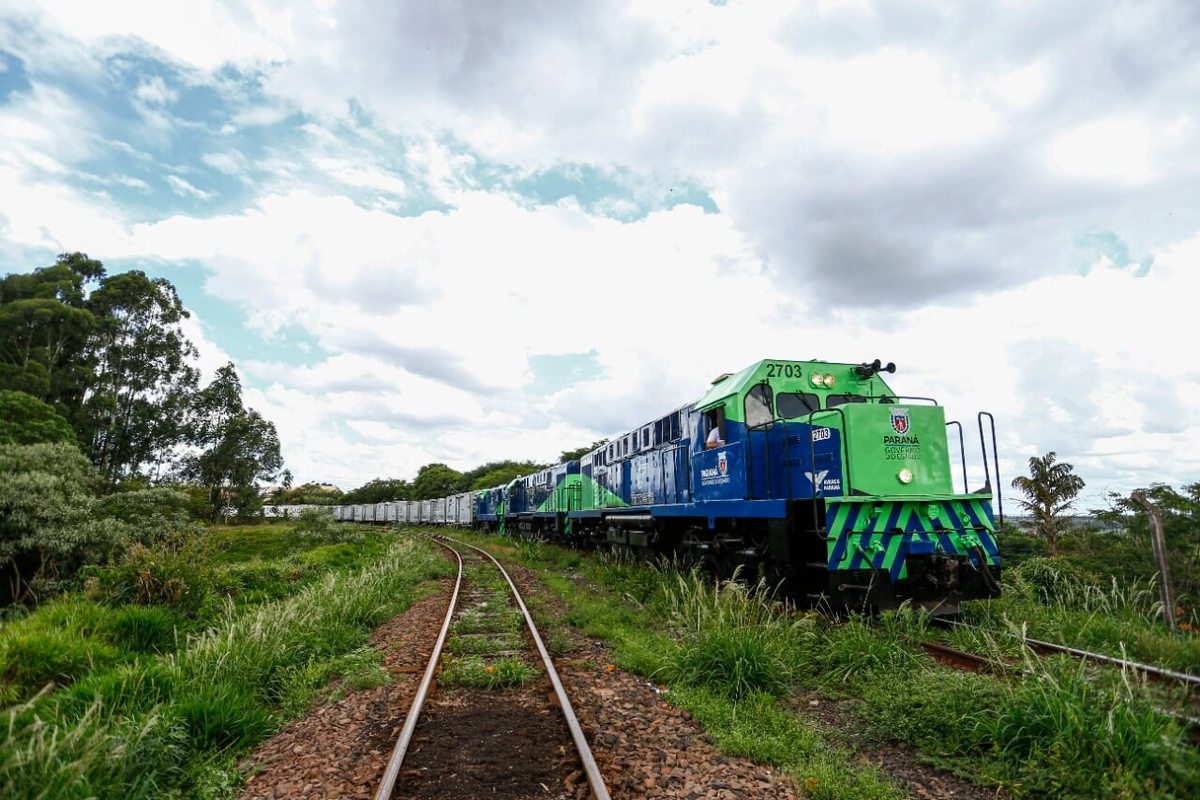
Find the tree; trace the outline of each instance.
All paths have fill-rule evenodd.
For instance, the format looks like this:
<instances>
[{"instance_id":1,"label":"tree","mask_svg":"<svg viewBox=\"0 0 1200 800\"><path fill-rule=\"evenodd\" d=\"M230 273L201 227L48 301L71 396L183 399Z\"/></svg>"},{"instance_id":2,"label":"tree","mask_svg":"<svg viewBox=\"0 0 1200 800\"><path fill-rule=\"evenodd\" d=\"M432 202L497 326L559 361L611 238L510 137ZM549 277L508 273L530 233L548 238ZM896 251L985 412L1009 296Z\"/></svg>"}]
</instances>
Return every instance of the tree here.
<instances>
[{"instance_id":1,"label":"tree","mask_svg":"<svg viewBox=\"0 0 1200 800\"><path fill-rule=\"evenodd\" d=\"M1052 451L1043 456L1029 458L1030 476L1019 476L1012 481L1012 486L1024 493L1026 497L1018 500L1022 507L1032 514L1036 528L1046 539L1051 555L1057 555L1059 534L1065 514L1084 487L1084 481L1073 473L1073 466L1065 462L1057 462L1057 454Z\"/></svg>"},{"instance_id":2,"label":"tree","mask_svg":"<svg viewBox=\"0 0 1200 800\"><path fill-rule=\"evenodd\" d=\"M344 499L350 497L334 487L315 482L311 482L294 487L282 489L277 494L275 502L282 505L333 505L360 501ZM385 499L404 499L404 495L391 494ZM370 502L383 502L377 499Z\"/></svg>"},{"instance_id":3,"label":"tree","mask_svg":"<svg viewBox=\"0 0 1200 800\"><path fill-rule=\"evenodd\" d=\"M348 504L373 503L411 499L412 489L408 481L401 479L387 478L375 478L365 484L342 495L339 502Z\"/></svg>"},{"instance_id":4,"label":"tree","mask_svg":"<svg viewBox=\"0 0 1200 800\"><path fill-rule=\"evenodd\" d=\"M69 418L81 403L91 372L87 357L88 338L96 324L95 316L86 306L87 284L101 280L105 273L102 264L81 253L61 254L54 265L25 274L9 274L0 281L0 388L24 391L63 411Z\"/></svg>"},{"instance_id":5,"label":"tree","mask_svg":"<svg viewBox=\"0 0 1200 800\"><path fill-rule=\"evenodd\" d=\"M573 450L565 451L560 454L559 463L563 463L579 459L584 455L591 452L608 443L609 438L604 438L589 445Z\"/></svg>"},{"instance_id":6,"label":"tree","mask_svg":"<svg viewBox=\"0 0 1200 800\"><path fill-rule=\"evenodd\" d=\"M410 499L420 500L444 497L458 492L462 474L442 463L433 463L421 467L412 485L412 491L413 495Z\"/></svg>"},{"instance_id":7,"label":"tree","mask_svg":"<svg viewBox=\"0 0 1200 800\"><path fill-rule=\"evenodd\" d=\"M181 322L189 316L171 283L161 278L152 279L136 270L105 278L86 303L96 320L89 341L89 362L94 369L77 424L90 456L109 486L138 473L144 464L163 462L181 438L188 399L194 392L199 372L189 363L197 352L182 332Z\"/></svg>"},{"instance_id":8,"label":"tree","mask_svg":"<svg viewBox=\"0 0 1200 800\"><path fill-rule=\"evenodd\" d=\"M199 450L184 460L183 475L201 484L208 492L211 520L216 521L227 507L236 507L240 516L248 517L253 507L259 504L257 482L273 480L282 466L279 441L275 426L255 411L244 406L241 395L241 386L234 365L230 363L219 369L212 382L197 394L191 410L191 443Z\"/></svg>"},{"instance_id":9,"label":"tree","mask_svg":"<svg viewBox=\"0 0 1200 800\"><path fill-rule=\"evenodd\" d=\"M57 414L51 406L22 391L0 390L0 444L28 444L61 442L72 443L76 441L75 433L66 419Z\"/></svg>"},{"instance_id":10,"label":"tree","mask_svg":"<svg viewBox=\"0 0 1200 800\"><path fill-rule=\"evenodd\" d=\"M546 468L547 465L529 461L507 461L490 462L468 472L464 473L460 481L460 491L477 490L506 485L514 478L534 473Z\"/></svg>"}]
</instances>

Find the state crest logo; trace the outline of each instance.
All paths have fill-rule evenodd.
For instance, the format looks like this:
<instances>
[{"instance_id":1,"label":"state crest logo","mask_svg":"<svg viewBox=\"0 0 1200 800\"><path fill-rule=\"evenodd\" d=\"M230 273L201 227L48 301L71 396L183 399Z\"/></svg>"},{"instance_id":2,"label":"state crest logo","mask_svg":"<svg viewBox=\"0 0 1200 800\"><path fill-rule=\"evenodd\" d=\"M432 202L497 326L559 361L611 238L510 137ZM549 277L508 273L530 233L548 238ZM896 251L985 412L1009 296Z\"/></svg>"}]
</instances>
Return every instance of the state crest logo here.
<instances>
[{"instance_id":1,"label":"state crest logo","mask_svg":"<svg viewBox=\"0 0 1200 800\"><path fill-rule=\"evenodd\" d=\"M718 472L723 476L727 474L728 470L726 453L723 451L718 454L717 463Z\"/></svg>"},{"instance_id":2,"label":"state crest logo","mask_svg":"<svg viewBox=\"0 0 1200 800\"><path fill-rule=\"evenodd\" d=\"M898 434L903 435L907 433L910 429L910 422L908 408L892 408L890 411L890 421L892 429Z\"/></svg>"}]
</instances>

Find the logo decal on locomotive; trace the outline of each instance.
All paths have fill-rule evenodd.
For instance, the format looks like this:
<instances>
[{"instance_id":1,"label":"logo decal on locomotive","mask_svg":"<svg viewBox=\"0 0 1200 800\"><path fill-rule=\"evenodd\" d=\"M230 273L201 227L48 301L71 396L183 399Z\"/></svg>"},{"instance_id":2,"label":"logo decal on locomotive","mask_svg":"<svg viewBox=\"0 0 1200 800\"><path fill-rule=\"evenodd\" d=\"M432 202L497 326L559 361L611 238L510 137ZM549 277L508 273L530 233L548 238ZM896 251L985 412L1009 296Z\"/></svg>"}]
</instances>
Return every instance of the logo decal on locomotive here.
<instances>
[{"instance_id":1,"label":"logo decal on locomotive","mask_svg":"<svg viewBox=\"0 0 1200 800\"><path fill-rule=\"evenodd\" d=\"M892 429L898 434L903 435L909 431L910 425L909 413L907 408L892 408L890 411L890 421Z\"/></svg>"},{"instance_id":2,"label":"logo decal on locomotive","mask_svg":"<svg viewBox=\"0 0 1200 800\"><path fill-rule=\"evenodd\" d=\"M728 472L727 455L725 451L721 451L718 455L717 460L717 468L721 476L725 476Z\"/></svg>"}]
</instances>

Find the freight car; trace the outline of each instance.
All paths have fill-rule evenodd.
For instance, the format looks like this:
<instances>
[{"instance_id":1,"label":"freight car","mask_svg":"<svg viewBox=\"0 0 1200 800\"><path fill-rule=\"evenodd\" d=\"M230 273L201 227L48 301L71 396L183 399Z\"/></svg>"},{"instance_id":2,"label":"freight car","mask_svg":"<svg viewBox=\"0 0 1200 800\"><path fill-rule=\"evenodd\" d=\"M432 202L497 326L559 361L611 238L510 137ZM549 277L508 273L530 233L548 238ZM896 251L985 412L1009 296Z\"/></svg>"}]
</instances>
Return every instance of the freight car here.
<instances>
[{"instance_id":1,"label":"freight car","mask_svg":"<svg viewBox=\"0 0 1200 800\"><path fill-rule=\"evenodd\" d=\"M999 481L993 416L983 411L977 417L984 476L983 488L969 492L963 429L931 398L898 396L882 377L896 368L877 361L857 364L767 359L713 381L703 396L618 437L580 458L475 494L469 514L461 512L462 496L422 502L420 522L472 523L486 529L588 546L611 546L644 555L673 555L727 577L737 569L762 575L801 602L876 611L908 601L940 612L954 612L961 600L998 595L1001 565L995 534L992 477ZM961 492L954 486L957 465L961 464ZM443 504L427 516L424 502Z\"/></svg>"}]
</instances>

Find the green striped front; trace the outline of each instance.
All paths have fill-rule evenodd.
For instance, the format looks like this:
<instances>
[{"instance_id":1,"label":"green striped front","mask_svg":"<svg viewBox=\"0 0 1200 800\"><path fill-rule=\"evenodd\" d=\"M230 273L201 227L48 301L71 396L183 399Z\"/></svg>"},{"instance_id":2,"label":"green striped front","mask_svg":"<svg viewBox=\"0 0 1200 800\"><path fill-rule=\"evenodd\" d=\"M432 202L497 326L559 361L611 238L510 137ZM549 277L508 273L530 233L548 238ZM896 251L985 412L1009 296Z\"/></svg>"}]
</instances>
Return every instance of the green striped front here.
<instances>
[{"instance_id":1,"label":"green striped front","mask_svg":"<svg viewBox=\"0 0 1200 800\"><path fill-rule=\"evenodd\" d=\"M893 583L907 577L906 560L909 553L938 553L954 556L972 557L972 551L979 547L989 565L1000 566L989 495L919 498L829 498L827 502L828 564L831 570L887 569Z\"/></svg>"}]
</instances>

